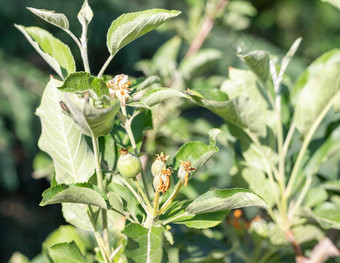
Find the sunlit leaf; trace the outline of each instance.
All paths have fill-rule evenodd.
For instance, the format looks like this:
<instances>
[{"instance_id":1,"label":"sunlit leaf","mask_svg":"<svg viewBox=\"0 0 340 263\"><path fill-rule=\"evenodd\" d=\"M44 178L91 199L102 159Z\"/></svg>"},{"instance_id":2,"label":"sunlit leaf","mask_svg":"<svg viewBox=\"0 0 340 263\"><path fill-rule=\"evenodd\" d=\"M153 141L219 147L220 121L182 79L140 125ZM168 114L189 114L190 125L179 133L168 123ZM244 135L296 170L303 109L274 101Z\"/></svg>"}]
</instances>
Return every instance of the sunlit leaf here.
<instances>
[{"instance_id":1,"label":"sunlit leaf","mask_svg":"<svg viewBox=\"0 0 340 263\"><path fill-rule=\"evenodd\" d=\"M62 13L56 13L55 11L51 11L47 10L33 8L31 7L27 7L27 9L37 16L46 21L56 26L65 30L68 30L69 28L69 22L66 16Z\"/></svg>"},{"instance_id":2,"label":"sunlit leaf","mask_svg":"<svg viewBox=\"0 0 340 263\"><path fill-rule=\"evenodd\" d=\"M76 68L74 59L70 50L68 46L52 35L47 31L38 27L26 27L19 25L15 25L17 29L21 31L27 39L35 49L43 58L57 73L62 79L69 74L75 72Z\"/></svg>"},{"instance_id":3,"label":"sunlit leaf","mask_svg":"<svg viewBox=\"0 0 340 263\"><path fill-rule=\"evenodd\" d=\"M267 206L263 199L249 190L238 188L232 189L218 189L206 192L194 200L186 209L187 212L191 214L202 214L215 212L228 210L245 207L252 206L258 206L263 208L267 208Z\"/></svg>"},{"instance_id":4,"label":"sunlit leaf","mask_svg":"<svg viewBox=\"0 0 340 263\"><path fill-rule=\"evenodd\" d=\"M65 94L65 100L64 102L67 108L67 110L63 112L73 119L79 128L82 133L88 136L101 137L109 134L113 127L115 117L120 107L120 102L117 100L112 101L111 106L103 108L99 108L92 106L86 98L80 98L76 95L72 94Z\"/></svg>"},{"instance_id":5,"label":"sunlit leaf","mask_svg":"<svg viewBox=\"0 0 340 263\"><path fill-rule=\"evenodd\" d=\"M187 98L186 94L176 90L168 88L159 88L157 89L153 89L149 91L146 92L141 99L140 102L145 104L151 107L155 105L170 99L179 98Z\"/></svg>"},{"instance_id":6,"label":"sunlit leaf","mask_svg":"<svg viewBox=\"0 0 340 263\"><path fill-rule=\"evenodd\" d=\"M204 99L189 92L193 101L199 105L203 106L220 116L225 120L235 125L240 128L250 132L256 136L263 136L266 134L265 115L263 108L259 106L258 102L246 97L236 97L236 98L226 102L222 102Z\"/></svg>"},{"instance_id":7,"label":"sunlit leaf","mask_svg":"<svg viewBox=\"0 0 340 263\"><path fill-rule=\"evenodd\" d=\"M59 243L63 243L66 242L68 243L74 241L77 245L82 253L85 253L87 249L91 248L91 236L70 225L62 225L51 233L42 244L43 250L47 249L47 248Z\"/></svg>"},{"instance_id":8,"label":"sunlit leaf","mask_svg":"<svg viewBox=\"0 0 340 263\"><path fill-rule=\"evenodd\" d=\"M54 245L53 246L48 248L48 256L52 259L54 263L63 263L67 262L80 263L90 263L91 261L88 257L83 255L74 241L69 243L62 243Z\"/></svg>"},{"instance_id":9,"label":"sunlit leaf","mask_svg":"<svg viewBox=\"0 0 340 263\"><path fill-rule=\"evenodd\" d=\"M128 237L128 243L126 249L126 256L129 262L134 262L143 263L141 262L150 263L158 263L162 262L163 248L163 241L162 234L164 229L160 227L150 227L149 229L145 228L139 224L131 223L124 229L122 233Z\"/></svg>"},{"instance_id":10,"label":"sunlit leaf","mask_svg":"<svg viewBox=\"0 0 340 263\"><path fill-rule=\"evenodd\" d=\"M309 175L313 175L317 173L320 168L321 165L327 161L330 157L336 153L338 153L340 149L340 128L338 127L330 134L322 144L321 146L317 148L317 149L309 159L304 169L305 174Z\"/></svg>"},{"instance_id":11,"label":"sunlit leaf","mask_svg":"<svg viewBox=\"0 0 340 263\"><path fill-rule=\"evenodd\" d=\"M44 92L42 99L41 104L35 113L40 117L42 125L42 134L39 140L39 145L40 149L46 152L52 157L55 167L56 175L56 179L59 184L65 183L68 184L82 182L87 182L89 178L93 175L95 169L94 156L92 150L88 145L84 136L79 131L77 126L71 118L62 113L62 109L59 102L65 100L63 93L56 88L63 83L54 79L51 79Z\"/></svg>"},{"instance_id":12,"label":"sunlit leaf","mask_svg":"<svg viewBox=\"0 0 340 263\"><path fill-rule=\"evenodd\" d=\"M86 72L75 72L77 73L70 74L65 80L58 88L62 91L67 92L78 94L82 94L87 93L95 100L102 100L106 102L110 101L110 95L109 90L104 80L95 77Z\"/></svg>"},{"instance_id":13,"label":"sunlit leaf","mask_svg":"<svg viewBox=\"0 0 340 263\"><path fill-rule=\"evenodd\" d=\"M219 148L215 145L216 143L216 138L220 131L219 129L211 129L209 133L210 144L208 145L200 141L196 141L188 142L181 146L181 147L176 154L173 165L174 169L178 169L181 164L181 161L190 161L191 164L195 169L192 174L193 174L202 168L202 167L210 158L214 153L218 152Z\"/></svg>"},{"instance_id":14,"label":"sunlit leaf","mask_svg":"<svg viewBox=\"0 0 340 263\"><path fill-rule=\"evenodd\" d=\"M296 82L290 96L294 106L296 106L299 95L302 90L305 86L310 80L312 78L327 66L332 64L335 63L340 62L340 49L334 49L332 50L327 52L322 55L312 62L308 67L300 76Z\"/></svg>"},{"instance_id":15,"label":"sunlit leaf","mask_svg":"<svg viewBox=\"0 0 340 263\"><path fill-rule=\"evenodd\" d=\"M323 228L327 229L331 228L340 230L340 205L335 204L330 202L325 202L323 203L322 203L312 210L308 209L304 209L303 211L303 215L310 217L317 221Z\"/></svg>"},{"instance_id":16,"label":"sunlit leaf","mask_svg":"<svg viewBox=\"0 0 340 263\"><path fill-rule=\"evenodd\" d=\"M73 184L67 185L63 184L52 187L44 191L42 195L43 199L39 205L42 206L53 204L64 203L75 203L92 205L100 207L106 209L108 208L108 201L104 193L97 187L88 183L79 183L77 184Z\"/></svg>"},{"instance_id":17,"label":"sunlit leaf","mask_svg":"<svg viewBox=\"0 0 340 263\"><path fill-rule=\"evenodd\" d=\"M144 11L124 14L122 15L112 22L107 34L107 46L109 51L113 56L122 48L134 40L149 32L153 30L168 20L179 15L181 13L178 11L170 11L162 9L152 9Z\"/></svg>"},{"instance_id":18,"label":"sunlit leaf","mask_svg":"<svg viewBox=\"0 0 340 263\"><path fill-rule=\"evenodd\" d=\"M246 64L257 76L264 84L267 81L269 72L269 56L267 52L262 50L255 50L245 55L239 54L238 55L239 57L243 59Z\"/></svg>"},{"instance_id":19,"label":"sunlit leaf","mask_svg":"<svg viewBox=\"0 0 340 263\"><path fill-rule=\"evenodd\" d=\"M332 64L327 65L311 78L308 81L304 87L301 91L298 98L294 117L294 121L299 131L305 136L309 130L322 112L327 106L333 98L335 96L340 92L340 62Z\"/></svg>"}]
</instances>

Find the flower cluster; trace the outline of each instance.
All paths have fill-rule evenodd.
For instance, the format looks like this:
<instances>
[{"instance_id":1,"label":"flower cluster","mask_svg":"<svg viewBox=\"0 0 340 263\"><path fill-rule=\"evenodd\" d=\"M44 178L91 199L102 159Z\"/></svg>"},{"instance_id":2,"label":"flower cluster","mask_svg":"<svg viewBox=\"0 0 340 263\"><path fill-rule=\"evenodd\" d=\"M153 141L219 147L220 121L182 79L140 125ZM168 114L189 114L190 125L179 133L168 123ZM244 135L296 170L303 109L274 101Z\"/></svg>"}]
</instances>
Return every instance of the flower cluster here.
<instances>
[{"instance_id":1,"label":"flower cluster","mask_svg":"<svg viewBox=\"0 0 340 263\"><path fill-rule=\"evenodd\" d=\"M125 106L126 102L126 100L130 97L129 94L131 92L129 86L132 84L130 83L132 82L128 81L128 76L123 74L119 74L121 75L116 75L113 79L109 80L106 84L109 89L110 94L112 98L118 98L123 106Z\"/></svg>"}]
</instances>

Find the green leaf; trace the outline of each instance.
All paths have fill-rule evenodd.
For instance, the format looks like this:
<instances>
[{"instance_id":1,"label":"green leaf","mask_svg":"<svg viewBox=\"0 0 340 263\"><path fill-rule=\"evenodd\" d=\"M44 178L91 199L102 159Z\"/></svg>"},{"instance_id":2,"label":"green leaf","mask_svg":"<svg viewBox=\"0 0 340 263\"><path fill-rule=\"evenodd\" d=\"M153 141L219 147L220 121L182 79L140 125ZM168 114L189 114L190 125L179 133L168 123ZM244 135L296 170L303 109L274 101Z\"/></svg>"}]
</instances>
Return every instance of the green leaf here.
<instances>
[{"instance_id":1,"label":"green leaf","mask_svg":"<svg viewBox=\"0 0 340 263\"><path fill-rule=\"evenodd\" d=\"M299 244L315 240L321 240L325 235L320 229L319 227L311 224L302 224L304 225L300 225L293 227L292 232L294 233L294 237Z\"/></svg>"},{"instance_id":2,"label":"green leaf","mask_svg":"<svg viewBox=\"0 0 340 263\"><path fill-rule=\"evenodd\" d=\"M78 19L83 28L88 26L88 25L91 21L93 17L93 13L92 10L89 5L87 0L85 0L83 5L77 16Z\"/></svg>"},{"instance_id":3,"label":"green leaf","mask_svg":"<svg viewBox=\"0 0 340 263\"><path fill-rule=\"evenodd\" d=\"M323 188L330 191L334 191L340 193L340 181L327 181L326 183L322 185Z\"/></svg>"},{"instance_id":4,"label":"green leaf","mask_svg":"<svg viewBox=\"0 0 340 263\"><path fill-rule=\"evenodd\" d=\"M131 81L131 85L130 87L131 89L135 89L137 92L148 88L154 84L157 83L159 83L160 79L158 76L150 76L145 79L146 78L142 78L134 80Z\"/></svg>"},{"instance_id":5,"label":"green leaf","mask_svg":"<svg viewBox=\"0 0 340 263\"><path fill-rule=\"evenodd\" d=\"M182 61L179 67L179 69L185 79L189 79L201 68L205 66L210 63L222 58L222 54L219 50L211 49L202 49L193 55L188 57L185 57Z\"/></svg>"},{"instance_id":6,"label":"green leaf","mask_svg":"<svg viewBox=\"0 0 340 263\"><path fill-rule=\"evenodd\" d=\"M229 70L229 78L222 83L221 87L221 91L225 92L228 96L230 100L240 96L244 97L248 97L255 101L257 101L260 107L267 109L269 108L270 104L266 94L260 87L257 83L257 77L252 71L248 70L239 69L230 67Z\"/></svg>"},{"instance_id":7,"label":"green leaf","mask_svg":"<svg viewBox=\"0 0 340 263\"><path fill-rule=\"evenodd\" d=\"M173 166L175 170L179 168L181 163L180 161L190 161L191 164L195 169L191 175L191 176L195 173L202 168L202 167L210 158L214 153L218 152L219 148L215 145L216 143L216 139L217 135L221 132L219 129L211 129L208 133L209 135L210 143L211 144L207 145L203 142L197 141L190 142L183 144L176 154Z\"/></svg>"},{"instance_id":8,"label":"green leaf","mask_svg":"<svg viewBox=\"0 0 340 263\"><path fill-rule=\"evenodd\" d=\"M254 73L248 70L242 70L233 68L229 68L229 79L225 80L220 89L227 94L229 98L233 100L239 98L245 97L250 99L250 103L254 105L250 108L248 113L246 108L242 112L236 111L237 115L244 116L246 122L247 121L246 116L252 116L249 118L255 122L251 126L251 130L247 129L247 125L243 125L239 123L231 123L226 117L231 134L239 139L241 143L242 155L247 162L253 166L262 170L265 170L268 164L263 155L274 165L277 163L278 159L276 148L277 141L276 136L277 127L276 114L271 108L268 96L270 96L257 83L257 79ZM259 138L259 144L255 145L251 137L258 137L265 133L267 136ZM256 127L261 130L255 130Z\"/></svg>"},{"instance_id":9,"label":"green leaf","mask_svg":"<svg viewBox=\"0 0 340 263\"><path fill-rule=\"evenodd\" d=\"M162 9L151 9L144 11L124 14L122 15L112 22L107 34L107 46L110 53L113 56L122 48L134 40L153 30L168 20L179 15L180 12L174 10L170 11Z\"/></svg>"},{"instance_id":10,"label":"green leaf","mask_svg":"<svg viewBox=\"0 0 340 263\"><path fill-rule=\"evenodd\" d=\"M322 0L323 2L327 2L331 4L337 8L340 9L340 0Z\"/></svg>"},{"instance_id":11,"label":"green leaf","mask_svg":"<svg viewBox=\"0 0 340 263\"><path fill-rule=\"evenodd\" d=\"M224 211L214 212L210 213L202 214L195 215L185 214L181 217L173 221L172 222L172 223L177 224L183 224L191 228L202 229L211 228L221 223L228 214L229 214L230 210L226 210Z\"/></svg>"},{"instance_id":12,"label":"green leaf","mask_svg":"<svg viewBox=\"0 0 340 263\"><path fill-rule=\"evenodd\" d=\"M104 193L97 187L88 183L80 183L76 184L72 184L68 185L63 184L52 187L44 191L42 195L43 199L40 204L40 206L44 206L52 204L65 203L75 203L92 205L100 207L104 209L108 209L108 201Z\"/></svg>"},{"instance_id":13,"label":"green leaf","mask_svg":"<svg viewBox=\"0 0 340 263\"><path fill-rule=\"evenodd\" d=\"M175 36L163 44L156 52L153 57L151 61L151 68L147 69L150 70L156 74L161 76L164 84L171 79L174 73L177 66L177 60L178 54L182 41L181 37ZM140 67L140 63L138 62L136 67ZM143 61L141 62L143 65ZM147 73L146 71L143 72Z\"/></svg>"},{"instance_id":14,"label":"green leaf","mask_svg":"<svg viewBox=\"0 0 340 263\"><path fill-rule=\"evenodd\" d=\"M240 188L236 188L232 189L218 189L206 192L197 198L186 208L186 212L193 214L202 214L215 212L228 210L245 207L254 206L258 206L263 208L267 208L267 206L263 199L249 190L244 189Z\"/></svg>"},{"instance_id":15,"label":"green leaf","mask_svg":"<svg viewBox=\"0 0 340 263\"><path fill-rule=\"evenodd\" d=\"M316 187L313 187L309 189L304 200L304 206L309 207L313 207L319 204L324 202L328 199L328 195L326 190L320 186Z\"/></svg>"},{"instance_id":16,"label":"green leaf","mask_svg":"<svg viewBox=\"0 0 340 263\"><path fill-rule=\"evenodd\" d=\"M49 23L54 25L64 30L68 30L69 28L69 22L67 18L64 14L60 13L56 13L55 11L51 11L47 10L33 8L31 7L27 7L27 9L37 16Z\"/></svg>"},{"instance_id":17,"label":"green leaf","mask_svg":"<svg viewBox=\"0 0 340 263\"><path fill-rule=\"evenodd\" d=\"M59 103L65 99L64 94L56 88L61 85L61 82L51 78L43 94L41 104L35 113L40 117L42 126L42 134L38 142L40 149L48 153L53 160L55 167L56 175L56 179L59 184L65 183L68 184L82 182L87 182L89 178L93 175L95 169L94 156L92 150L87 144L85 137L80 133L74 121L63 113Z\"/></svg>"},{"instance_id":18,"label":"green leaf","mask_svg":"<svg viewBox=\"0 0 340 263\"><path fill-rule=\"evenodd\" d=\"M335 113L336 113L340 112L340 93L339 93L335 96L334 101L333 108Z\"/></svg>"},{"instance_id":19,"label":"green leaf","mask_svg":"<svg viewBox=\"0 0 340 263\"><path fill-rule=\"evenodd\" d=\"M319 170L321 165L327 161L330 157L339 152L340 148L340 127L337 127L322 144L321 146L317 148L317 149L309 160L304 169L304 173L308 176L316 174Z\"/></svg>"},{"instance_id":20,"label":"green leaf","mask_svg":"<svg viewBox=\"0 0 340 263\"><path fill-rule=\"evenodd\" d=\"M248 132L252 133L255 136L266 136L266 124L265 126L266 115L263 108L259 106L258 102L246 97L237 97L231 100L226 102L222 102L210 100L200 97L194 94L190 90L189 94L195 103L208 109L220 116L225 120Z\"/></svg>"},{"instance_id":21,"label":"green leaf","mask_svg":"<svg viewBox=\"0 0 340 263\"><path fill-rule=\"evenodd\" d=\"M132 215L136 216L136 211L138 208L138 203L135 197L131 192L130 190L123 186L119 184L114 183L110 183L108 187L108 190L114 192L118 195L123 199L123 204L124 210L125 210L129 211Z\"/></svg>"},{"instance_id":22,"label":"green leaf","mask_svg":"<svg viewBox=\"0 0 340 263\"><path fill-rule=\"evenodd\" d=\"M100 151L102 154L102 162L105 162L104 167L111 171L114 170L115 165L119 157L118 148L118 147L115 142L115 141L111 135L108 135L103 137L99 138L99 143Z\"/></svg>"},{"instance_id":23,"label":"green leaf","mask_svg":"<svg viewBox=\"0 0 340 263\"><path fill-rule=\"evenodd\" d=\"M69 47L62 42L47 31L38 27L26 27L19 25L15 25L18 30L22 32L27 39L36 50L43 58L57 73L62 79L69 74L73 73L76 69L74 59L70 50Z\"/></svg>"},{"instance_id":24,"label":"green leaf","mask_svg":"<svg viewBox=\"0 0 340 263\"><path fill-rule=\"evenodd\" d=\"M80 263L90 263L91 261L89 258L83 255L82 254L75 242L72 242L68 243L63 243L57 244L49 248L48 249L48 254L54 263L63 263L67 262Z\"/></svg>"},{"instance_id":25,"label":"green leaf","mask_svg":"<svg viewBox=\"0 0 340 263\"><path fill-rule=\"evenodd\" d=\"M331 228L340 230L340 205L337 205L330 202L324 202L318 206L312 211L309 209L304 209L304 212L306 216L314 218L323 228L327 229Z\"/></svg>"},{"instance_id":26,"label":"green leaf","mask_svg":"<svg viewBox=\"0 0 340 263\"><path fill-rule=\"evenodd\" d=\"M86 253L86 249L91 249L92 246L91 241L91 236L86 233L81 231L70 225L62 225L51 233L42 244L43 250L46 250L47 248L59 243L70 242L74 241L77 245L82 253Z\"/></svg>"},{"instance_id":27,"label":"green leaf","mask_svg":"<svg viewBox=\"0 0 340 263\"><path fill-rule=\"evenodd\" d=\"M304 135L306 134L322 112L332 100L333 97L337 95L340 91L340 61L326 66L322 69L314 76L310 78L300 93L298 98L294 117L294 121L299 131Z\"/></svg>"},{"instance_id":28,"label":"green leaf","mask_svg":"<svg viewBox=\"0 0 340 263\"><path fill-rule=\"evenodd\" d=\"M80 98L76 95L72 94L65 94L65 104L68 110L64 110L64 113L73 119L78 126L80 131L84 134L88 136L93 136L97 138L103 136L108 135L112 129L114 123L115 117L117 113L120 108L120 103L117 99L111 102L112 106L104 108L98 108L91 105L89 101L85 98Z\"/></svg>"},{"instance_id":29,"label":"green leaf","mask_svg":"<svg viewBox=\"0 0 340 263\"><path fill-rule=\"evenodd\" d=\"M61 91L73 93L77 94L81 94L88 93L90 97L96 100L100 100L107 103L110 101L110 95L109 90L106 85L105 81L101 79L95 77L86 72L78 72L71 74L67 77L62 85L58 87Z\"/></svg>"},{"instance_id":30,"label":"green leaf","mask_svg":"<svg viewBox=\"0 0 340 263\"><path fill-rule=\"evenodd\" d=\"M140 109L144 109L151 110L151 109L147 104L139 102L132 102L126 105L128 106Z\"/></svg>"},{"instance_id":31,"label":"green leaf","mask_svg":"<svg viewBox=\"0 0 340 263\"><path fill-rule=\"evenodd\" d=\"M167 88L160 88L156 89L153 89L149 91L146 92L141 99L140 102L145 104L150 107L151 107L167 100L176 98L187 98L187 95L179 91L173 89Z\"/></svg>"},{"instance_id":32,"label":"green leaf","mask_svg":"<svg viewBox=\"0 0 340 263\"><path fill-rule=\"evenodd\" d=\"M267 52L262 50L256 50L244 55L238 54L239 57L244 60L245 64L252 70L263 83L267 83L266 82L268 78L269 70L269 56Z\"/></svg>"},{"instance_id":33,"label":"green leaf","mask_svg":"<svg viewBox=\"0 0 340 263\"><path fill-rule=\"evenodd\" d=\"M244 167L246 166L241 165L238 167L239 171L235 176L242 176L242 177L246 182L248 184L247 188L248 188L263 198L269 207L273 207L275 204L275 194L279 199L279 189L278 185L274 181L273 185L270 181L266 176L264 172L254 167L250 166Z\"/></svg>"},{"instance_id":34,"label":"green leaf","mask_svg":"<svg viewBox=\"0 0 340 263\"><path fill-rule=\"evenodd\" d=\"M81 229L88 231L95 231L91 222L88 215L88 205L76 203L62 203L62 209L63 215L66 221L67 222ZM107 210L108 224L108 229L111 234L115 235L123 229L125 224L125 220L124 217L118 214L112 210ZM96 225L97 230L103 229L102 223L102 219L100 212L97 218ZM92 209L96 214L100 208L92 205Z\"/></svg>"},{"instance_id":35,"label":"green leaf","mask_svg":"<svg viewBox=\"0 0 340 263\"><path fill-rule=\"evenodd\" d=\"M153 263L158 263L162 262L163 246L162 234L164 231L164 229L160 227L150 227L149 229L145 228L139 224L131 223L124 229L122 233L128 237L128 243L125 251L126 256L129 262L135 262L142 263L140 262Z\"/></svg>"},{"instance_id":36,"label":"green leaf","mask_svg":"<svg viewBox=\"0 0 340 263\"><path fill-rule=\"evenodd\" d=\"M292 91L291 92L290 96L294 106L296 107L300 93L305 86L310 80L327 66L335 63L340 62L340 49L334 49L325 53L319 57L310 65L308 67L300 76L296 82Z\"/></svg>"},{"instance_id":37,"label":"green leaf","mask_svg":"<svg viewBox=\"0 0 340 263\"><path fill-rule=\"evenodd\" d=\"M223 211L204 214L194 215L196 214L190 214L185 211L185 209L190 201L174 201L165 214L160 217L160 220L165 221L169 223L179 224L183 224L189 227L201 229L214 227L215 226L222 222L222 220L226 217L230 210Z\"/></svg>"},{"instance_id":38,"label":"green leaf","mask_svg":"<svg viewBox=\"0 0 340 263\"><path fill-rule=\"evenodd\" d=\"M63 216L65 219L65 221L75 226L80 229L82 229L88 231L94 231L92 224L90 220L87 212L88 210L88 206L84 204L68 203L62 203L62 210ZM98 218L97 222L101 222L99 220ZM96 211L95 208L94 211Z\"/></svg>"}]
</instances>

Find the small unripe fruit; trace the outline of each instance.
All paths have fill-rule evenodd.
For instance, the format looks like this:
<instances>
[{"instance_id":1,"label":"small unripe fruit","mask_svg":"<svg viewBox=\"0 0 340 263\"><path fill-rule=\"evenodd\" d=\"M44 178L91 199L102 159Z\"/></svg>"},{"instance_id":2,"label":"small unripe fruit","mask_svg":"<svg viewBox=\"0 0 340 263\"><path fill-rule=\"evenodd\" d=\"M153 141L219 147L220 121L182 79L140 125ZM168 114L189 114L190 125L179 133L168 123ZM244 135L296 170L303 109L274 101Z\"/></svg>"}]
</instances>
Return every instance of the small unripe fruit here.
<instances>
[{"instance_id":1,"label":"small unripe fruit","mask_svg":"<svg viewBox=\"0 0 340 263\"><path fill-rule=\"evenodd\" d=\"M156 159L153 163L151 167L151 170L152 174L154 177L160 174L162 169L163 170L166 169L166 165L162 160L158 159Z\"/></svg>"},{"instance_id":2,"label":"small unripe fruit","mask_svg":"<svg viewBox=\"0 0 340 263\"><path fill-rule=\"evenodd\" d=\"M120 173L124 176L129 178L133 178L137 176L142 170L142 165L139 158L132 154L125 151L121 150L121 155L118 161L117 166L118 169Z\"/></svg>"},{"instance_id":3,"label":"small unripe fruit","mask_svg":"<svg viewBox=\"0 0 340 263\"><path fill-rule=\"evenodd\" d=\"M153 164L152 163L151 170L152 174L154 177L160 174L162 170L165 170L166 168L166 164L167 160L169 157L168 155L164 155L163 153L155 155L157 156L157 157Z\"/></svg>"},{"instance_id":4,"label":"small unripe fruit","mask_svg":"<svg viewBox=\"0 0 340 263\"><path fill-rule=\"evenodd\" d=\"M153 186L155 190L155 191L159 191L159 189L162 189L163 182L160 176L158 175L156 175L153 180Z\"/></svg>"}]
</instances>

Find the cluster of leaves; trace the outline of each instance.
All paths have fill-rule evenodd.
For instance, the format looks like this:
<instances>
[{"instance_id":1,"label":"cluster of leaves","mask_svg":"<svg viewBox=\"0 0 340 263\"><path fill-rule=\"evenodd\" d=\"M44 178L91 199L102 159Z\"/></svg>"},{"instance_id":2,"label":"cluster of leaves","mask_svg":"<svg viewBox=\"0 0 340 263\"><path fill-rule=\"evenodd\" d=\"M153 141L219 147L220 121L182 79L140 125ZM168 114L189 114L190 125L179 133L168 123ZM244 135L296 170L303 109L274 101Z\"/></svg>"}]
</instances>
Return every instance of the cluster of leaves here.
<instances>
[{"instance_id":1,"label":"cluster of leaves","mask_svg":"<svg viewBox=\"0 0 340 263\"><path fill-rule=\"evenodd\" d=\"M61 203L65 220L80 229L89 231L88 235L97 241L91 249L85 253L86 245L78 244L77 240L70 241L69 235L62 237L63 229L59 229L45 242L42 256L38 258L56 262L64 260L82 262L89 262L95 258L98 262L116 262L123 260L138 262L162 262L164 236L172 244L171 234L166 228L168 223L182 224L195 228L209 228L221 222L231 209L250 206L267 207L263 199L249 190L239 188L231 189L218 189L210 191L193 200L173 201L183 183L179 182L164 195L159 203L155 193L154 208L151 207L149 193L149 180L142 171L144 190L140 187L137 179L133 179L136 185L137 191L131 185L129 179L123 177L116 171L117 147L130 145L138 156L141 152L145 120L148 116L152 107L174 97L190 98L190 96L174 89L152 87L157 78L136 79L129 82L131 93L128 102L111 97L105 81L110 77L102 76L107 66L121 48L179 14L179 12L156 9L122 15L112 22L107 34L107 45L110 55L97 77L91 75L87 55L87 28L94 15L86 0L78 15L83 31L79 40L69 29L69 22L65 15L49 11L29 8L32 13L63 30L74 39L80 50L86 72L77 72L71 51L67 46L44 29L33 27L16 26L63 81L51 78L42 96L41 104L36 112L42 122L42 134L39 140L39 147L50 155L53 160L55 175L52 181L52 186L43 193L42 206ZM173 160L174 171L179 169L181 160L190 162L197 172L218 149L215 144L219 130L214 129L209 132L210 141L209 145L195 141L184 144L178 151ZM83 240L74 228L70 228L71 233ZM126 131L119 128L120 123ZM91 137L92 143L86 139Z\"/></svg>"},{"instance_id":2,"label":"cluster of leaves","mask_svg":"<svg viewBox=\"0 0 340 263\"><path fill-rule=\"evenodd\" d=\"M339 66L340 50L329 51L311 64L294 84L285 72L302 39L297 40L280 63L265 51L259 50L247 54L237 53L250 70L230 68L228 79L211 77L207 80L193 78L199 70L220 58L221 52L211 49L203 49L177 63L177 59L182 40L176 36L161 47L152 60L138 62L137 67L150 77L143 79L131 79L131 93L126 105L117 99L112 99L105 83L111 77L103 75L107 66L121 48L179 13L175 11L151 10L123 15L112 23L107 36L107 44L110 56L97 77L91 75L87 59L86 32L93 15L86 1L77 17L84 28L82 36L79 40L70 32L66 16L44 10L30 9L34 14L63 29L76 40L82 55L85 72L76 72L73 56L67 46L42 29L17 26L35 48L64 81L59 81L52 78L46 88L37 114L41 118L43 130L38 146L52 157L55 169L55 176L51 187L43 193L42 205L62 203L64 218L72 225L66 230L62 227L51 235L43 245L43 254L37 260L47 258L54 263L66 259L87 262L95 258L99 262L124 260L142 262L159 262L168 255L169 259L178 252L171 233L168 229L168 223L183 225L193 228L210 228L219 224L232 209L251 206L268 208L269 217L255 208L240 218L239 209L229 221L234 228L222 226L226 236L234 243L229 252L223 247L199 260L221 260L238 249L234 256L244 260L257 259L267 262L277 261L287 253L287 244L291 243L294 248L325 238L328 233L323 229L339 229L339 145L338 113L340 106ZM234 148L233 184L243 188L211 190L195 199L173 200L181 186L181 182L176 183L162 196L160 203L151 207L149 192L151 183L146 169L142 174L144 192L135 178L137 190L116 169L119 148L131 145L136 155L141 156L141 150L156 139L152 132L161 132L175 141L178 137L166 134L167 120L171 115L178 116L180 108L185 108L189 104L206 108L223 119L229 142ZM190 161L196 173L217 150L216 137L220 130L209 130L209 144L197 141L185 143L174 155L172 162L175 173L179 170L181 160ZM183 118L176 116L172 127L189 126ZM253 252L247 251L246 233L252 237ZM147 134L145 147L145 132L153 125L154 129ZM165 213L153 214L151 210L162 211ZM216 231L208 233L216 238ZM88 231L85 236L79 229ZM58 54L53 47L58 47Z\"/></svg>"},{"instance_id":3,"label":"cluster of leaves","mask_svg":"<svg viewBox=\"0 0 340 263\"><path fill-rule=\"evenodd\" d=\"M250 228L258 236L269 241L272 246L269 252L277 251L277 245L285 246L290 241L285 239L288 231L292 231L298 243L322 239L325 235L325 231L321 231L317 224L324 228L339 229L338 213L339 209L338 196L338 165L339 159L338 146L339 91L339 50L330 51L320 57L305 70L294 85L284 73L301 40L299 38L278 66L266 51L254 51L246 55L238 54L251 70L230 69L228 79L222 83L220 90L225 94L216 98L208 94L202 94L197 90L189 90L183 93L176 93L176 97L185 97L193 102L214 112L225 120L232 135L237 139L234 149L241 148L240 155L236 154L236 165L233 170L234 184L248 187L263 197L269 206L269 212L274 223L264 219L254 221ZM155 92L161 94L166 91L160 90Z\"/></svg>"}]
</instances>

